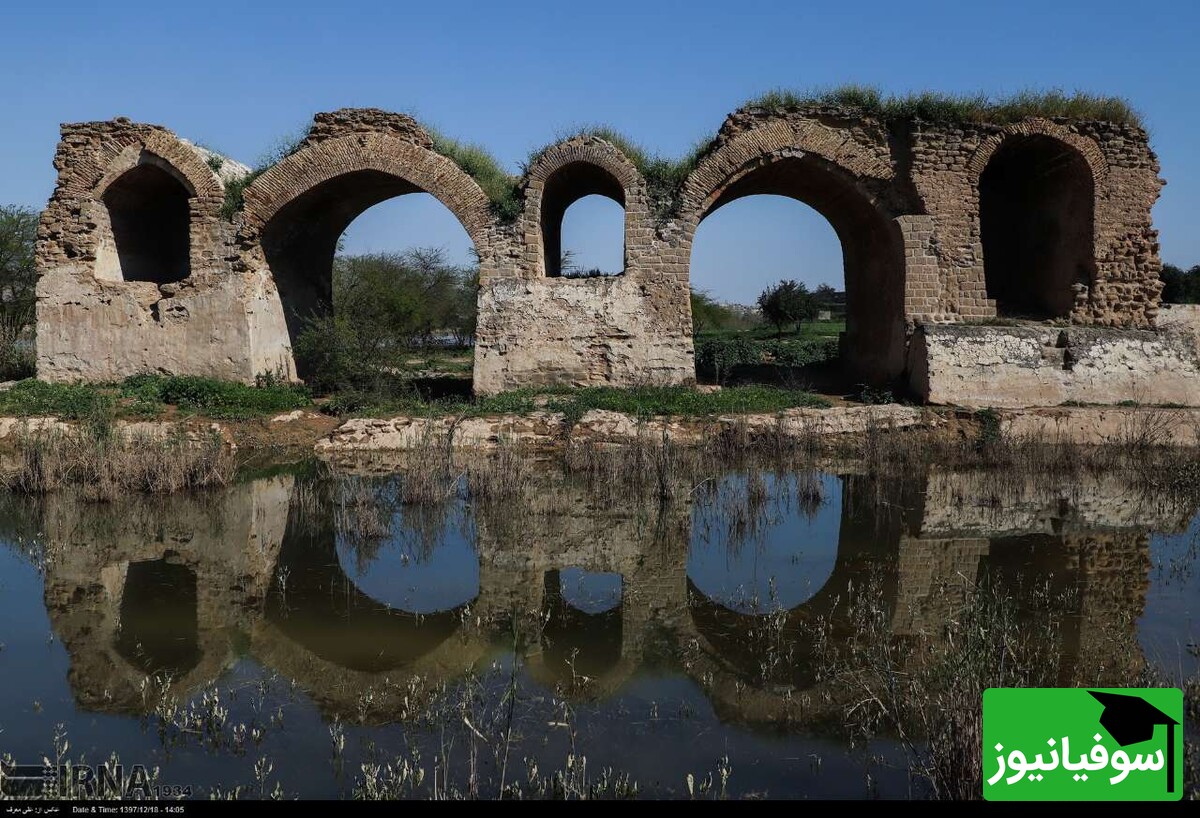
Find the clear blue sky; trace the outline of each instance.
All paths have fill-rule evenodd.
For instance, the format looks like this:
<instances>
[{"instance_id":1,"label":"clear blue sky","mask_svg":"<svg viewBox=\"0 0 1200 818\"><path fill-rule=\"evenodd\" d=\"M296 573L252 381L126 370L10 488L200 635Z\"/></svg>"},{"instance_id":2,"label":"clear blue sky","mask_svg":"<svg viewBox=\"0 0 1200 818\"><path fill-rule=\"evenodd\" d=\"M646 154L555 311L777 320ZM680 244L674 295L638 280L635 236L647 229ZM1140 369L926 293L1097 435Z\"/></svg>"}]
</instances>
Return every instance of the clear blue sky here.
<instances>
[{"instance_id":1,"label":"clear blue sky","mask_svg":"<svg viewBox=\"0 0 1200 818\"><path fill-rule=\"evenodd\" d=\"M337 3L209 2L188 4L61 2L9 4L0 22L1 108L5 113L0 161L0 201L41 207L53 188L52 158L59 122L124 116L160 124L250 163L282 136L306 125L313 112L345 106L374 106L409 112L453 136L483 143L514 172L530 150L574 125L604 121L626 132L653 151L676 156L719 127L725 114L764 89L860 82L896 92L917 89L1004 93L1037 86L1125 95L1144 114L1168 184L1154 213L1165 260L1187 266L1200 262L1200 73L1194 53L1200 36L1200 4L1196 0L972 3L963 2L851 3L757 2L624 3ZM841 284L840 250L828 225L800 203L758 197L732 205L701 226L693 259L694 284L731 300L751 301L764 283L785 276ZM440 245L464 259L468 241L451 216L428 198L412 196L375 207L349 228L350 250ZM586 266L619 267L612 208L585 200L569 211L564 240Z\"/></svg>"}]
</instances>

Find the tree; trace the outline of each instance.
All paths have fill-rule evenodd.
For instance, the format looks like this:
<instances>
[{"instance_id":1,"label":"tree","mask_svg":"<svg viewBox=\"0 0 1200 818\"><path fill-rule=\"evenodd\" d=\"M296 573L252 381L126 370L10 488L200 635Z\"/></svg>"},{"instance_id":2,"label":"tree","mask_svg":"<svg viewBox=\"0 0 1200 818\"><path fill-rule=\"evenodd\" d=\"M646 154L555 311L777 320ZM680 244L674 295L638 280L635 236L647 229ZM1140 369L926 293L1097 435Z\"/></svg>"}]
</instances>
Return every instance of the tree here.
<instances>
[{"instance_id":1,"label":"tree","mask_svg":"<svg viewBox=\"0 0 1200 818\"><path fill-rule=\"evenodd\" d=\"M803 283L792 280L784 280L762 292L757 301L760 310L765 319L776 327L777 334L782 334L783 328L790 324L798 325L801 321L814 319L818 311L818 305L814 297Z\"/></svg>"},{"instance_id":2,"label":"tree","mask_svg":"<svg viewBox=\"0 0 1200 818\"><path fill-rule=\"evenodd\" d=\"M830 308L836 304L838 293L830 284L821 284L815 290L813 294L815 300L820 307L826 309Z\"/></svg>"},{"instance_id":3,"label":"tree","mask_svg":"<svg viewBox=\"0 0 1200 818\"><path fill-rule=\"evenodd\" d=\"M734 318L733 312L727 307L715 301L707 292L692 290L690 294L693 326L693 334L698 335L704 332L722 329L726 327Z\"/></svg>"},{"instance_id":4,"label":"tree","mask_svg":"<svg viewBox=\"0 0 1200 818\"><path fill-rule=\"evenodd\" d=\"M1164 264L1160 277L1164 284L1162 299L1164 303L1186 303L1193 304L1200 303L1200 265L1196 265L1186 271L1173 264Z\"/></svg>"},{"instance_id":5,"label":"tree","mask_svg":"<svg viewBox=\"0 0 1200 818\"><path fill-rule=\"evenodd\" d=\"M294 352L307 382L319 391L357 390L381 392L392 385L414 349L469 344L475 331L478 272L476 267L457 267L447 262L441 249L415 249L399 254L373 254L335 258L332 285L332 313L312 317L296 341Z\"/></svg>"},{"instance_id":6,"label":"tree","mask_svg":"<svg viewBox=\"0 0 1200 818\"><path fill-rule=\"evenodd\" d=\"M39 214L31 209L15 206L0 206L0 379L6 380L32 376L34 367L31 341L26 335L35 321L36 291L36 274L34 254Z\"/></svg>"}]
</instances>

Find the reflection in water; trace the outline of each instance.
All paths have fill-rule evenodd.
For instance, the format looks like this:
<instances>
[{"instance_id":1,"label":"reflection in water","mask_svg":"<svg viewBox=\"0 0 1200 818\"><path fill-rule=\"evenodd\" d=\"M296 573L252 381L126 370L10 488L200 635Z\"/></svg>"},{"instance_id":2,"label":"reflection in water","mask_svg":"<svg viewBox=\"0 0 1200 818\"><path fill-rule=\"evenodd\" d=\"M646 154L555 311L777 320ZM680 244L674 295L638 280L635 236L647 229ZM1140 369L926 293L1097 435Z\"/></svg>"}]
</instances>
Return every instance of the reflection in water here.
<instances>
[{"instance_id":1,"label":"reflection in water","mask_svg":"<svg viewBox=\"0 0 1200 818\"><path fill-rule=\"evenodd\" d=\"M325 660L353 671L381 672L406 666L444 642L460 625L460 608L478 594L478 560L474 559L475 589L469 598L455 604L445 601L457 597L463 585L453 582L436 585L430 593L408 596L416 599L417 610L406 610L383 603L363 592L347 574L339 557L333 521L328 516L316 520L294 508L284 537L267 602L266 617L280 632ZM438 548L426 558L434 568L462 570L462 554L450 550L450 560L437 561ZM380 572L379 576L406 576L409 563ZM455 591L448 597L441 594L447 587ZM372 562L385 558L385 552L376 554ZM418 577L423 568L415 568Z\"/></svg>"},{"instance_id":2,"label":"reflection in water","mask_svg":"<svg viewBox=\"0 0 1200 818\"><path fill-rule=\"evenodd\" d=\"M552 570L544 574L546 624L543 631L543 647L545 664L550 671L561 678L573 678L578 674L598 678L617 665L621 658L623 625L620 603L620 576L616 574L617 584L617 603L592 612L569 602L564 590L568 587L578 588L583 577L576 574L573 584L563 571ZM610 574L599 574L599 589L611 588Z\"/></svg>"},{"instance_id":3,"label":"reflection in water","mask_svg":"<svg viewBox=\"0 0 1200 818\"><path fill-rule=\"evenodd\" d=\"M147 674L166 673L176 678L195 668L200 658L197 613L197 588L195 572L184 566L172 563L165 559L131 562L126 571L115 647L118 653L137 668Z\"/></svg>"},{"instance_id":4,"label":"reflection in water","mask_svg":"<svg viewBox=\"0 0 1200 818\"><path fill-rule=\"evenodd\" d=\"M453 526L446 526L434 542L418 542L402 537L391 538L366 550L359 539L338 536L336 549L338 560L348 580L365 594L390 607L412 613L431 614L465 606L478 596L480 585L479 556L465 533ZM395 528L402 529L403 519L398 517L394 522Z\"/></svg>"},{"instance_id":5,"label":"reflection in water","mask_svg":"<svg viewBox=\"0 0 1200 818\"><path fill-rule=\"evenodd\" d=\"M559 581L559 592L566 605L587 614L599 614L621 605L622 596L622 578L619 573L591 571L576 567L570 567L558 571Z\"/></svg>"},{"instance_id":6,"label":"reflection in water","mask_svg":"<svg viewBox=\"0 0 1200 818\"><path fill-rule=\"evenodd\" d=\"M821 662L839 651L857 626L850 600L866 599L890 643L905 647L917 634L936 640L983 587L1001 589L1025 630L1045 635L1051 674L1062 685L1085 684L1136 665L1139 634L1152 627L1159 642L1194 643L1194 612L1161 575L1150 585L1150 533L1175 531L1196 509L1132 510L1106 482L1070 490L1085 506L1035 494L972 507L974 476L933 475L891 480L851 474L808 480L741 474L715 477L705 489L682 488L671 503L590 508L579 487L535 488L501 508L472 508L457 498L439 518L388 511L389 526L371 526L371 537L347 535L345 509L301 491L290 477L253 481L201 499L174 498L160 507L132 499L101 508L58 496L0 519L25 560L32 532L45 531L45 580L34 573L50 624L65 650L57 670L33 654L29 611L11 609L19 595L0 593L0 663L32 669L47 690L70 680L62 699L86 712L138 713L155 707L139 691L147 673L168 673L183 698L230 672L254 679L279 673L316 704L304 723L327 758L328 734L320 718L380 724L399 719L413 704L405 681L419 675L428 688L457 682L499 660L523 666L517 695L524 703L566 698L597 708L593 727L617 753L638 742L638 718L648 702L672 702L694 714L654 751L657 760L702 749L710 732L776 762L783 751L742 725L776 724L788 740L832 715L835 696ZM0 691L0 716L8 736L43 727ZM761 785L783 793L792 779L781 773ZM1169 610L1174 618L1137 621L1150 610ZM71 711L72 729L97 729ZM529 741L553 741L534 730Z\"/></svg>"},{"instance_id":7,"label":"reflection in water","mask_svg":"<svg viewBox=\"0 0 1200 818\"><path fill-rule=\"evenodd\" d=\"M804 507L790 504L796 490L793 479L766 474L761 491L776 502L757 512L770 518L753 526L754 536L740 538L734 526L714 524L710 521L735 518L728 505L741 499L747 505L753 502L751 478L737 475L723 478L707 498L696 505L693 515L695 532L688 555L687 574L695 590L712 601L740 614L759 614L794 608L818 593L833 571L838 551L838 533L841 510L841 486L836 476L821 475L818 497L824 500L804 514Z\"/></svg>"}]
</instances>

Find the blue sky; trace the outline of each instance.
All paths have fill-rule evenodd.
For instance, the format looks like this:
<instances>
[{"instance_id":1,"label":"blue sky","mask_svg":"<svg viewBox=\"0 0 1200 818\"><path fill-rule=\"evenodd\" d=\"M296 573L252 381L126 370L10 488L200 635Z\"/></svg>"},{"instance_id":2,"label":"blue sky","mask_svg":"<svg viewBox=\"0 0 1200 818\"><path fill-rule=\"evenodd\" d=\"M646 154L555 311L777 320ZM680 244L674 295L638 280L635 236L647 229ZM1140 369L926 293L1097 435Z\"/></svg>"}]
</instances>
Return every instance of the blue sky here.
<instances>
[{"instance_id":1,"label":"blue sky","mask_svg":"<svg viewBox=\"0 0 1200 818\"><path fill-rule=\"evenodd\" d=\"M1135 4L1124 2L910 2L906 3L704 2L657 4L653 2L452 4L254 2L185 4L61 2L8 6L0 20L0 102L6 115L0 153L0 201L41 207L54 187L52 160L59 122L124 116L159 124L250 163L278 139L305 126L313 112L347 106L374 106L409 112L455 137L481 142L514 172L531 149L580 123L608 122L660 154L678 155L719 127L725 115L747 98L774 87L808 88L856 81L896 92L918 89L1004 93L1031 87L1080 89L1126 96L1144 114L1168 184L1154 212L1165 260L1187 266L1200 262L1200 86L1194 52L1200 33L1200 3L1190 0ZM758 197L725 208L700 227L693 259L693 283L729 300L751 301L765 283L782 277L841 283L840 250L828 224L799 202ZM351 226L347 243L350 250L400 249L412 245L445 245L452 258L466 258L468 241L449 213L426 197L409 196L375 207ZM564 240L586 266L619 267L619 233L611 206L584 200L568 212Z\"/></svg>"}]
</instances>

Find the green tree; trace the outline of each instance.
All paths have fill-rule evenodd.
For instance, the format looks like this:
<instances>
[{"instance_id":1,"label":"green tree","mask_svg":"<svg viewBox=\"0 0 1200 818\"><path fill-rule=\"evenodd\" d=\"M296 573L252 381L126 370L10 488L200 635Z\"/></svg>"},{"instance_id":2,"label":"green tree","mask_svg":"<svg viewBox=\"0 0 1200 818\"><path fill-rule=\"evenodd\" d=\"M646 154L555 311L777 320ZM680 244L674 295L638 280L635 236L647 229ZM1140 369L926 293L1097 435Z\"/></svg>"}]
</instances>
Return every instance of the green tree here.
<instances>
[{"instance_id":1,"label":"green tree","mask_svg":"<svg viewBox=\"0 0 1200 818\"><path fill-rule=\"evenodd\" d=\"M32 340L29 336L34 325L36 300L36 273L34 254L39 214L31 209L15 206L0 206L0 378L7 380L32 376L34 368Z\"/></svg>"},{"instance_id":2,"label":"green tree","mask_svg":"<svg viewBox=\"0 0 1200 818\"><path fill-rule=\"evenodd\" d=\"M707 292L692 290L690 295L693 327L693 335L698 335L702 333L726 328L735 318L733 312L727 307L717 302Z\"/></svg>"},{"instance_id":3,"label":"green tree","mask_svg":"<svg viewBox=\"0 0 1200 818\"><path fill-rule=\"evenodd\" d=\"M1173 264L1164 264L1161 274L1161 278L1164 284L1162 299L1164 303L1186 303L1193 304L1200 303L1200 265L1196 265L1186 271Z\"/></svg>"},{"instance_id":4,"label":"green tree","mask_svg":"<svg viewBox=\"0 0 1200 818\"><path fill-rule=\"evenodd\" d=\"M459 267L448 263L440 249L416 249L401 253L336 257L332 285L333 312L312 317L296 341L295 353L305 379L318 391L364 390L374 392L390 391L405 358L414 350L452 344L466 347L474 336L476 316L477 267Z\"/></svg>"},{"instance_id":5,"label":"green tree","mask_svg":"<svg viewBox=\"0 0 1200 818\"><path fill-rule=\"evenodd\" d=\"M785 326L792 324L796 325L805 320L811 320L816 317L818 305L813 295L802 282L791 280L784 280L762 292L757 301L760 310L764 318L776 327L777 333L781 335Z\"/></svg>"}]
</instances>

